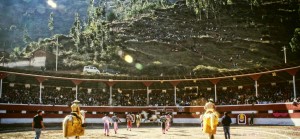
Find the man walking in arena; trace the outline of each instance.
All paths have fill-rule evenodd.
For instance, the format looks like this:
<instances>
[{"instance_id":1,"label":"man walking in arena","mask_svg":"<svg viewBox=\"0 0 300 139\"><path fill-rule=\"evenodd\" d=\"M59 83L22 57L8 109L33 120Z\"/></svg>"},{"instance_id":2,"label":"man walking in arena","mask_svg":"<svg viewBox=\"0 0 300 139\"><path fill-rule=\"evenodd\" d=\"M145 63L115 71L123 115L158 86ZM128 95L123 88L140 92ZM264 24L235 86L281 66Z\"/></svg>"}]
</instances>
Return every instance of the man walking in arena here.
<instances>
[{"instance_id":1,"label":"man walking in arena","mask_svg":"<svg viewBox=\"0 0 300 139\"><path fill-rule=\"evenodd\" d=\"M129 128L130 132L132 127L133 118L131 114L132 113L128 113L126 116L127 124L127 131Z\"/></svg>"},{"instance_id":2,"label":"man walking in arena","mask_svg":"<svg viewBox=\"0 0 300 139\"><path fill-rule=\"evenodd\" d=\"M140 126L141 118L141 114L139 113L137 113L136 116L135 120L136 118L136 125L138 129Z\"/></svg>"},{"instance_id":3,"label":"man walking in arena","mask_svg":"<svg viewBox=\"0 0 300 139\"><path fill-rule=\"evenodd\" d=\"M166 122L166 131L168 131L170 129L172 117L169 112L166 116L167 121Z\"/></svg>"},{"instance_id":4,"label":"man walking in arena","mask_svg":"<svg viewBox=\"0 0 300 139\"><path fill-rule=\"evenodd\" d=\"M114 123L114 128L115 134L117 134L118 126L118 122L121 122L119 118L115 112L113 117L112 115L112 120Z\"/></svg>"},{"instance_id":5,"label":"man walking in arena","mask_svg":"<svg viewBox=\"0 0 300 139\"><path fill-rule=\"evenodd\" d=\"M110 129L109 124L111 123L110 120L111 122L110 116L109 118L107 114L106 113L102 119L104 126L104 134L105 136L109 136L109 127Z\"/></svg>"},{"instance_id":6,"label":"man walking in arena","mask_svg":"<svg viewBox=\"0 0 300 139\"><path fill-rule=\"evenodd\" d=\"M41 130L44 129L45 129L45 127L43 123L42 111L40 110L38 110L37 113L38 114L34 116L32 124L32 129L36 131L35 132L36 134L35 139L39 139L40 138Z\"/></svg>"},{"instance_id":7,"label":"man walking in arena","mask_svg":"<svg viewBox=\"0 0 300 139\"><path fill-rule=\"evenodd\" d=\"M165 114L163 113L161 117L160 118L162 130L162 133L165 134L166 130L166 123L167 119Z\"/></svg>"},{"instance_id":8,"label":"man walking in arena","mask_svg":"<svg viewBox=\"0 0 300 139\"><path fill-rule=\"evenodd\" d=\"M224 115L221 119L221 124L222 122L225 138L226 139L230 139L230 125L232 122L230 117L229 117L227 112L224 112Z\"/></svg>"}]
</instances>

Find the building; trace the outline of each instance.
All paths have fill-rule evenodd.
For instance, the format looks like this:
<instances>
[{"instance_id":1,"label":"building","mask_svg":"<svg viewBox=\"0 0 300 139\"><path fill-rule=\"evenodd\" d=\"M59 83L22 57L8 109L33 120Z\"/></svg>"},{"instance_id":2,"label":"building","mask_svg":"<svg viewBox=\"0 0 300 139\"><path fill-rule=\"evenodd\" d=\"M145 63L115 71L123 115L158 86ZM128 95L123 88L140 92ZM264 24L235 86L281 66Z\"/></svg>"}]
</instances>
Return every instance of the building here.
<instances>
[{"instance_id":1,"label":"building","mask_svg":"<svg viewBox=\"0 0 300 139\"><path fill-rule=\"evenodd\" d=\"M51 53L41 49L38 49L32 53L31 57L24 59L12 62L4 62L3 65L4 67L17 68L22 68L39 69L43 68L50 69L54 69L55 67L55 55Z\"/></svg>"},{"instance_id":2,"label":"building","mask_svg":"<svg viewBox=\"0 0 300 139\"><path fill-rule=\"evenodd\" d=\"M30 59L30 64L29 66L41 68L41 67L45 67L47 69L54 69L55 67L55 55L51 53L41 49L39 49L37 50L32 53L32 57Z\"/></svg>"}]
</instances>

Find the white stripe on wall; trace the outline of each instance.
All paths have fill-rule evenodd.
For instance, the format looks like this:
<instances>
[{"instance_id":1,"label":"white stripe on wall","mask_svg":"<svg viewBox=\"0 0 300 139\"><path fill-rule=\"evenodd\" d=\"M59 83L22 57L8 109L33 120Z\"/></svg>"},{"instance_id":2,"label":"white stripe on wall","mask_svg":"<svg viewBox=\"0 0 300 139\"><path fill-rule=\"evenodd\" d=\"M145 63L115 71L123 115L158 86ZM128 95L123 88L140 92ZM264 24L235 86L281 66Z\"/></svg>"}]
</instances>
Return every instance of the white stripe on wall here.
<instances>
[{"instance_id":1,"label":"white stripe on wall","mask_svg":"<svg viewBox=\"0 0 300 139\"><path fill-rule=\"evenodd\" d=\"M259 125L285 125L300 126L300 118L254 118L254 124ZM33 118L1 118L0 121L1 124L5 124L26 123L32 123ZM197 124L198 122L200 126L200 119L198 118L174 118L173 121L175 123L192 123ZM62 123L63 119L64 118L44 118L44 123ZM102 118L86 118L86 123L103 123L102 120ZM236 124L236 118L231 118L233 124ZM120 118L121 121L124 122L126 121L125 118Z\"/></svg>"},{"instance_id":2,"label":"white stripe on wall","mask_svg":"<svg viewBox=\"0 0 300 139\"><path fill-rule=\"evenodd\" d=\"M235 114L246 114L257 113L257 111L233 111L230 113Z\"/></svg>"}]
</instances>

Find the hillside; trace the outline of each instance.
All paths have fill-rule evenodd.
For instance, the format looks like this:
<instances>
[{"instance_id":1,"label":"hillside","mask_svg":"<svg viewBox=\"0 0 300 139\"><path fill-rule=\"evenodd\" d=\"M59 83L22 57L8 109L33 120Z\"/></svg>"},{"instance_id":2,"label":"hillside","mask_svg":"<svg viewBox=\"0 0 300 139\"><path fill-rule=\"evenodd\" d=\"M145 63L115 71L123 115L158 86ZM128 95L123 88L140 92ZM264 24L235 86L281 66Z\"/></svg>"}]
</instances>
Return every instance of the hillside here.
<instances>
[{"instance_id":1,"label":"hillside","mask_svg":"<svg viewBox=\"0 0 300 139\"><path fill-rule=\"evenodd\" d=\"M179 1L175 5L164 8L157 8L147 13L143 13L138 16L121 21L103 22L97 25L91 25L78 36L81 38L76 41L73 36L59 35L45 39L39 43L39 48L44 47L51 47L47 49L55 54L55 47L51 48L57 37L60 45L60 70L73 69L81 70L84 65L94 65L101 69L112 69L120 72L124 74L145 76L150 75L193 75L245 69L261 67L268 67L278 65L284 63L283 56L282 47L285 46L289 47L289 43L293 35L294 29L299 26L299 16L297 11L289 10L294 8L288 5L290 4L279 1L265 1L258 6L251 9L250 5L245 1L234 1L230 4L222 6L217 16L209 15L207 19L205 15L207 11L203 11L203 17L200 21L191 9L183 1ZM299 62L299 56L288 49L288 56L289 62ZM37 48L32 44L27 47L27 53L32 51ZM96 42L101 42L101 48L96 47ZM132 62L125 61L128 56L132 58ZM105 33L103 30L109 30Z\"/></svg>"},{"instance_id":2,"label":"hillside","mask_svg":"<svg viewBox=\"0 0 300 139\"><path fill-rule=\"evenodd\" d=\"M288 44L291 34L291 30L288 30L285 24L289 22L289 18L293 18L292 14L288 17L286 17L287 21L280 22L281 15L263 15L265 19L258 19L263 16L258 13L253 13L244 7L237 7L231 6L232 10L229 10L221 14L218 20L212 18L201 21L197 20L188 7L182 3L173 8L167 9L156 10L153 15L146 15L138 19L133 20L128 23L114 23L112 26L119 41L119 44L126 48L124 51L135 59L135 63L139 63L143 65L145 72L141 71L144 74L154 74L159 75L159 72L170 75L183 74L195 74L209 70L218 71L235 70L277 65L283 63L283 53L281 50L283 46ZM267 13L268 8L269 4L265 6Z\"/></svg>"},{"instance_id":3,"label":"hillside","mask_svg":"<svg viewBox=\"0 0 300 139\"><path fill-rule=\"evenodd\" d=\"M49 15L52 11L55 15L54 17L55 23L54 21L55 28L54 33L61 34L67 34L73 22L74 18L74 13L78 12L82 17L85 17L88 5L88 1L80 0L73 2L70 0L62 0L54 1L59 5L55 9L46 4L48 0L39 1L41 0L1 0L0 3L0 39L0 47L9 50L15 47L24 45L23 39L23 35L28 34L30 37L30 41L36 41L40 38L42 39L51 36L51 32L48 29L48 23Z\"/></svg>"}]
</instances>

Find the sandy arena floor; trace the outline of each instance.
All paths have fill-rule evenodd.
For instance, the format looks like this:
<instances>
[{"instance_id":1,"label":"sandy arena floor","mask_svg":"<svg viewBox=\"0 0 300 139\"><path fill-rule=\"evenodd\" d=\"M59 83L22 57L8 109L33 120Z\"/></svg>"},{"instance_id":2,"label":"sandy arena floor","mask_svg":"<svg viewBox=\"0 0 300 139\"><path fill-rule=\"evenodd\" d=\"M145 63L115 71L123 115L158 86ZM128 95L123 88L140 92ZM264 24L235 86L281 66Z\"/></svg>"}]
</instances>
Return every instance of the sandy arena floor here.
<instances>
[{"instance_id":1,"label":"sandy arena floor","mask_svg":"<svg viewBox=\"0 0 300 139\"><path fill-rule=\"evenodd\" d=\"M137 128L133 128L132 131L127 131L125 126L123 124L118 131L118 134L114 134L113 130L110 130L110 136L104 136L102 127L98 126L91 129L91 127L85 131L85 135L80 137L83 139L121 139L119 138L128 139L206 139L206 137L201 131L200 127L196 126L173 126L166 134L162 134L161 129L157 126L150 126ZM288 126L231 126L231 138L234 139L300 139L300 127ZM0 135L0 139L34 139L34 131L17 131L11 130L9 131L1 131ZM42 131L41 139L63 139L62 130L57 127L51 127ZM214 139L224 139L223 131L223 127L218 127L217 132Z\"/></svg>"}]
</instances>

